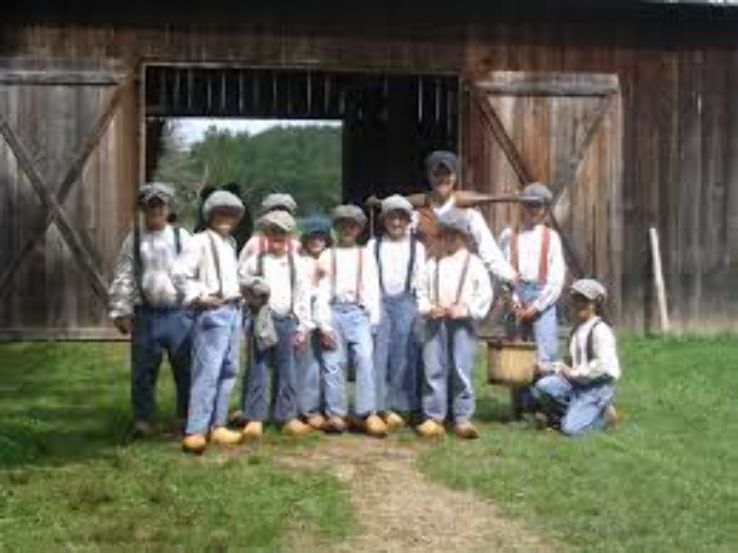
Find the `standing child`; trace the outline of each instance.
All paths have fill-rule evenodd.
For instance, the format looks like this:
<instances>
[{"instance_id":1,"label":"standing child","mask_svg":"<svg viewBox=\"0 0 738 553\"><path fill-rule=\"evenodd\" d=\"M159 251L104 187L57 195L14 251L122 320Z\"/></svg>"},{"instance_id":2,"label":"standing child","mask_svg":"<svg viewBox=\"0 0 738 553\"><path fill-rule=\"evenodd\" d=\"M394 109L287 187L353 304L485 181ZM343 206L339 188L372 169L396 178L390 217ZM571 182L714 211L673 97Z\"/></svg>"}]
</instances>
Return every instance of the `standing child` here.
<instances>
[{"instance_id":1,"label":"standing child","mask_svg":"<svg viewBox=\"0 0 738 553\"><path fill-rule=\"evenodd\" d=\"M286 212L294 217L297 209L297 205L294 199L290 194L282 193L273 193L266 196L262 202L259 211L259 217L274 211L282 211ZM268 249L269 239L262 231L257 231L246 243L241 250L239 257L239 263L243 266L248 257L261 253ZM299 251L300 245L299 241L291 237L289 244L291 251Z\"/></svg>"},{"instance_id":2,"label":"standing child","mask_svg":"<svg viewBox=\"0 0 738 553\"><path fill-rule=\"evenodd\" d=\"M248 290L258 286L259 292L268 291L265 311L258 316L272 319L252 325L249 367L245 377L242 411L248 422L242 430L245 438L260 438L263 433L263 422L266 418L270 402L267 395L268 367L270 360L274 370L272 387L273 419L282 425L283 433L297 437L308 433L312 428L298 419L297 384L295 365L295 349L304 347L311 323L310 314L308 277L296 252L290 251L289 244L296 225L293 217L287 211L273 211L265 214L256 222L268 242L267 250L249 258L239 269L239 275L242 286ZM258 330L265 324L273 327L272 337L266 342Z\"/></svg>"},{"instance_id":3,"label":"standing child","mask_svg":"<svg viewBox=\"0 0 738 553\"><path fill-rule=\"evenodd\" d=\"M125 335L132 334L131 400L135 419L135 432L144 437L152 433L151 422L155 406L154 395L159 367L162 359L162 350L166 350L173 372L176 389L176 413L181 422L186 420L189 396L192 314L185 309L172 281L172 270L176 257L190 237L189 233L168 223L173 192L170 186L160 183L151 183L140 187L138 208L143 212L143 230L137 225L126 238L121 249L114 279L110 287L110 316L118 330Z\"/></svg>"},{"instance_id":4,"label":"standing child","mask_svg":"<svg viewBox=\"0 0 738 553\"><path fill-rule=\"evenodd\" d=\"M413 208L407 199L397 194L382 200L381 213L384 234L369 241L367 248L374 253L378 269L382 314L375 339L374 360L377 409L390 430L405 426L405 420L398 412L418 412L419 400L416 365L418 360L416 340L413 335L414 322L417 314L416 292L420 273L425 264L425 248L410 231Z\"/></svg>"},{"instance_id":5,"label":"standing child","mask_svg":"<svg viewBox=\"0 0 738 553\"><path fill-rule=\"evenodd\" d=\"M320 284L318 322L324 347L324 384L326 413L328 417L325 431L341 433L346 429L345 419L347 412L345 389L345 372L350 356L356 367L356 388L354 412L363 430L371 436L385 436L387 431L385 423L376 414L376 405L373 362L373 344L372 337L380 318L379 293L376 263L371 253L357 243L358 236L366 224L366 216L357 205L341 205L334 210L333 220L337 235L337 245L322 254L319 260L319 271L324 275Z\"/></svg>"},{"instance_id":6,"label":"standing child","mask_svg":"<svg viewBox=\"0 0 738 553\"><path fill-rule=\"evenodd\" d=\"M242 320L238 270L234 240L229 234L244 212L244 207L240 199L231 193L219 190L211 194L203 205L203 215L209 228L192 237L175 264L175 281L184 298L185 304L196 309L192 353L192 386L186 433L183 443L185 451L199 454L206 448L208 437L212 443L227 446L235 445L241 441L241 433L226 428L229 400L236 376L239 362L239 340Z\"/></svg>"},{"instance_id":7,"label":"standing child","mask_svg":"<svg viewBox=\"0 0 738 553\"><path fill-rule=\"evenodd\" d=\"M522 192L521 226L517 228L506 228L501 235L500 243L508 261L520 276L514 290L513 312L508 329L509 337L535 342L537 347L537 359L539 363L551 363L558 358L558 333L556 304L564 285L566 266L558 233L544 224L546 209L552 198L551 192L544 184L534 183L526 186ZM530 387L512 389L511 395L514 418L519 418L533 407Z\"/></svg>"},{"instance_id":8,"label":"standing child","mask_svg":"<svg viewBox=\"0 0 738 553\"><path fill-rule=\"evenodd\" d=\"M318 262L321 255L332 243L330 232L330 221L325 217L316 215L308 219L305 226L305 230L301 237L301 258L308 276L307 285L310 291L310 318L313 323L307 337L307 342L304 347L297 349L298 401L301 415L304 419L313 429L322 430L325 424L325 419L322 413L321 372L322 353L320 343L320 334L315 327L314 322L317 316L318 286L321 277L318 267Z\"/></svg>"},{"instance_id":9,"label":"standing child","mask_svg":"<svg viewBox=\"0 0 738 553\"><path fill-rule=\"evenodd\" d=\"M541 367L553 373L542 378L534 385L533 393L552 426L557 427L566 435L576 435L601 429L616 420L617 415L612 404L615 384L621 373L614 333L603 317L603 307L607 292L602 284L592 279L580 279L571 285L571 308L576 324L570 340L569 349L571 357L571 363L555 363Z\"/></svg>"},{"instance_id":10,"label":"standing child","mask_svg":"<svg viewBox=\"0 0 738 553\"><path fill-rule=\"evenodd\" d=\"M423 272L418 301L419 314L425 319L423 357L425 369L422 399L423 414L426 420L416 429L422 437L441 437L445 433L444 426L450 400L455 434L464 439L476 438L479 434L471 421L475 407L472 375L477 347L476 322L485 318L493 301L493 292L489 275L480 258L468 250L467 243L470 237L469 223L463 213L452 211L438 218L438 228L443 246L438 257L429 260Z\"/></svg>"}]
</instances>

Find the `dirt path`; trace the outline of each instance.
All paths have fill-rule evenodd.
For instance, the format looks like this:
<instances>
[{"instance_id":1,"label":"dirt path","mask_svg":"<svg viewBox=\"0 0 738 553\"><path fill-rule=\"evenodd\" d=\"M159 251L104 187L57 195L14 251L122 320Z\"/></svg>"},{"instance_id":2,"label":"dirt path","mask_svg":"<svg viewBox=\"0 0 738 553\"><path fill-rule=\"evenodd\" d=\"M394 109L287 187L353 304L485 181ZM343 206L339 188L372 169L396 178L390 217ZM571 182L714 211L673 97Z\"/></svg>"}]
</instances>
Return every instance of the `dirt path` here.
<instances>
[{"instance_id":1,"label":"dirt path","mask_svg":"<svg viewBox=\"0 0 738 553\"><path fill-rule=\"evenodd\" d=\"M345 436L338 439L323 440L318 448L307 455L296 455L282 458L289 466L327 470L349 486L353 505L361 529L355 537L336 545L311 547L304 542L305 536L295 537L293 549L301 552L318 550L333 553L442 553L471 552L500 553L516 552L535 553L550 553L552 549L518 522L505 518L497 507L470 494L448 489L425 478L413 465L419 451L417 447L404 447L395 443Z\"/></svg>"}]
</instances>

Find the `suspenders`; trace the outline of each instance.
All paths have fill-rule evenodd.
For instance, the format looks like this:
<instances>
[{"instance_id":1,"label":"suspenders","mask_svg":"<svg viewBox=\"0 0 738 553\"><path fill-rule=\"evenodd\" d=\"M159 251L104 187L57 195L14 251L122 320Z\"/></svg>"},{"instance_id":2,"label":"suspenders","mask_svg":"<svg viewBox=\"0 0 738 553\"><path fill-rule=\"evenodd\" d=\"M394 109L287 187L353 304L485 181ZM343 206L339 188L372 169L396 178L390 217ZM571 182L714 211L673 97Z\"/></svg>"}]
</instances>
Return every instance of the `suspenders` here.
<instances>
[{"instance_id":1,"label":"suspenders","mask_svg":"<svg viewBox=\"0 0 738 553\"><path fill-rule=\"evenodd\" d=\"M417 244L417 238L414 233L410 235L410 252L406 275L405 288L405 292L408 293L411 291L412 279L412 275L415 263ZM382 264L380 257L380 248L382 240L382 235L380 235L376 238L375 245L375 256L377 264L380 289L383 295L385 293L383 278Z\"/></svg>"},{"instance_id":2,"label":"suspenders","mask_svg":"<svg viewBox=\"0 0 738 553\"><path fill-rule=\"evenodd\" d=\"M288 253L287 251L289 269L290 291L290 306L289 311L292 315L294 312L294 308L296 289L296 268L294 254L292 250L292 244L290 241L288 248ZM257 260L257 273L262 277L264 277L264 257L268 252L265 250L259 252Z\"/></svg>"},{"instance_id":3,"label":"suspenders","mask_svg":"<svg viewBox=\"0 0 738 553\"><path fill-rule=\"evenodd\" d=\"M459 280L454 303L458 304L461 299L461 297L466 280L471 257L471 252L467 252L459 279ZM437 258L436 262L434 278L434 291L436 304L440 301L440 281L439 272L441 258Z\"/></svg>"},{"instance_id":4,"label":"suspenders","mask_svg":"<svg viewBox=\"0 0 738 553\"><path fill-rule=\"evenodd\" d=\"M209 242L210 240L211 252L215 268L217 278L218 282L218 289L217 296L223 298L223 284L221 268L220 259L215 241L215 240L210 232L208 232Z\"/></svg>"},{"instance_id":5,"label":"suspenders","mask_svg":"<svg viewBox=\"0 0 738 553\"><path fill-rule=\"evenodd\" d=\"M551 235L551 230L548 226L543 226L543 231L542 242L539 260L538 277L538 282L544 285L547 281L549 266L549 255ZM510 243L510 250L511 264L517 273L519 271L519 231L513 228Z\"/></svg>"},{"instance_id":6,"label":"suspenders","mask_svg":"<svg viewBox=\"0 0 738 553\"><path fill-rule=\"evenodd\" d=\"M357 252L358 256L357 263L357 277L355 291L355 296L357 304L361 304L361 295L363 272L363 248L357 246ZM335 300L337 292L337 261L336 248L331 248L332 263L331 272L331 301Z\"/></svg>"},{"instance_id":7,"label":"suspenders","mask_svg":"<svg viewBox=\"0 0 738 553\"><path fill-rule=\"evenodd\" d=\"M595 328L603 322L599 317L591 326L586 338L586 353L587 357L586 361L589 363L594 356L594 344L593 346L594 332ZM570 336L570 341L574 338L579 327L579 324L572 329ZM582 363L582 359L573 359L573 364L578 365ZM575 351L578 357L580 350L579 345L578 343Z\"/></svg>"}]
</instances>

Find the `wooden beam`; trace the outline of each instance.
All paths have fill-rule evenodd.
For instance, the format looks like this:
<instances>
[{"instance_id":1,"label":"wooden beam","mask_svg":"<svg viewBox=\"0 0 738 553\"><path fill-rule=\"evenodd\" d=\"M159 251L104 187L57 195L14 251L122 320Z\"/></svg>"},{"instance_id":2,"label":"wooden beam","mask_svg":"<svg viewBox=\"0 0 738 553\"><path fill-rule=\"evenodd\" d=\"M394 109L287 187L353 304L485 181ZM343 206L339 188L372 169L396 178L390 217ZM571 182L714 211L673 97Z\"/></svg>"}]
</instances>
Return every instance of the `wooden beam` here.
<instances>
[{"instance_id":1,"label":"wooden beam","mask_svg":"<svg viewBox=\"0 0 738 553\"><path fill-rule=\"evenodd\" d=\"M520 96L608 96L620 90L617 75L584 73L580 75L571 73L496 71L491 76L476 81L476 86L489 94Z\"/></svg>"}]
</instances>

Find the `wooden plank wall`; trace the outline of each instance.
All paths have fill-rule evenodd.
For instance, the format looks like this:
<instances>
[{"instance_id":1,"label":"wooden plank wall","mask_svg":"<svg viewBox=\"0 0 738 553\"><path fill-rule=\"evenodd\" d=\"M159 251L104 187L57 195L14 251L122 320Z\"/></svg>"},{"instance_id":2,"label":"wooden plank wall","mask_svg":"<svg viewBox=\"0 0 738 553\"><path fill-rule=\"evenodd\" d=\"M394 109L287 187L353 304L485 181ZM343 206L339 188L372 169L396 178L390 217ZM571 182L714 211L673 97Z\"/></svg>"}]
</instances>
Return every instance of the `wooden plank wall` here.
<instances>
[{"instance_id":1,"label":"wooden plank wall","mask_svg":"<svg viewBox=\"0 0 738 553\"><path fill-rule=\"evenodd\" d=\"M649 326L652 299L646 233L651 224L661 231L670 304L676 329L696 332L732 330L738 311L738 287L733 285L738 266L738 94L738 41L731 25L683 22L562 23L458 23L445 27L387 20L371 25L336 21L302 26L293 22L263 24L166 26L156 23L139 27L24 25L2 29L1 56L66 57L94 57L121 60L137 71L144 60L193 62L228 62L263 66L335 68L419 72L456 72L474 77L494 70L561 71L616 73L621 82L624 120L622 209L626 223L623 247L623 321L636 330Z\"/></svg>"}]
</instances>

